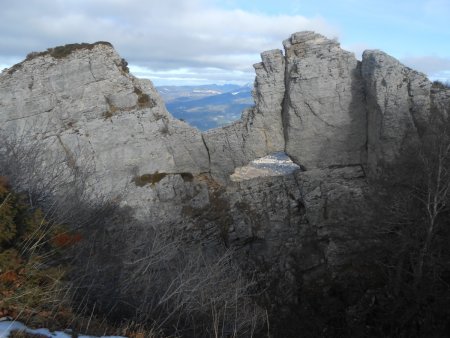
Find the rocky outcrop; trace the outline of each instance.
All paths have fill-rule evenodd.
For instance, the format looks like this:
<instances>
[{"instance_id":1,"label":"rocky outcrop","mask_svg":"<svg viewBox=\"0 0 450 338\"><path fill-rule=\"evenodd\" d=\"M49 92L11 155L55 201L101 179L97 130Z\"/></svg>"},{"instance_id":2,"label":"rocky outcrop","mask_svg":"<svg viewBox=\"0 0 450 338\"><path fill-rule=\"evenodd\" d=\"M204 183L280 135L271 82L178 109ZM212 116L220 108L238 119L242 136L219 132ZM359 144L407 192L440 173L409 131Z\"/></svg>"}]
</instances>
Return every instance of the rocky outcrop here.
<instances>
[{"instance_id":1,"label":"rocky outcrop","mask_svg":"<svg viewBox=\"0 0 450 338\"><path fill-rule=\"evenodd\" d=\"M431 87L431 114L435 114L444 120L448 120L450 113L450 88L447 87L438 82L434 82Z\"/></svg>"},{"instance_id":2,"label":"rocky outcrop","mask_svg":"<svg viewBox=\"0 0 450 338\"><path fill-rule=\"evenodd\" d=\"M284 44L286 51L286 84L285 105L283 113L286 139L286 152L298 163L302 165L307 169L334 166L351 165L361 163L365 155L366 129L366 108L364 102L363 85L360 72L360 64L352 53L342 50L337 42L311 32L294 33Z\"/></svg>"},{"instance_id":3,"label":"rocky outcrop","mask_svg":"<svg viewBox=\"0 0 450 338\"><path fill-rule=\"evenodd\" d=\"M431 83L424 74L412 70L402 65L399 61L380 51L365 51L363 55L362 68L362 73L365 83L367 97L368 121L367 136L368 158L367 166L372 174L377 174L386 164L392 164L407 147L417 144L427 128L430 117L430 93Z\"/></svg>"},{"instance_id":4,"label":"rocky outcrop","mask_svg":"<svg viewBox=\"0 0 450 338\"><path fill-rule=\"evenodd\" d=\"M285 57L279 49L261 53L262 62L255 65L256 74L254 94L255 106L244 112L241 120L223 128L219 128L202 134L197 130L170 116L150 81L137 79L128 73L125 63L108 43L99 43L55 48L43 53L33 53L23 62L2 73L0 85L0 122L4 131L19 130L44 140L59 150L76 156L82 150L93 159L97 173L106 191L143 175L190 173L210 173L215 178L225 183L233 171L255 159L277 151L284 151L298 164L307 169L354 165L367 165L370 173L376 173L381 163L388 163L395 159L405 145L418 140L426 128L432 104L438 111L445 111L447 100L443 90L436 90L431 94L431 84L424 75L411 70L382 52L366 50L361 63L350 53L342 50L337 42L311 32L294 33L289 40L284 41Z\"/></svg>"},{"instance_id":5,"label":"rocky outcrop","mask_svg":"<svg viewBox=\"0 0 450 338\"><path fill-rule=\"evenodd\" d=\"M209 171L208 155L201 133L180 120L175 119L169 114L151 82L147 80L140 80L129 74L123 61L109 43L99 43L73 48L67 47L64 55L60 57L47 53L36 53L29 56L27 60L2 73L0 84L0 124L2 135L13 134L24 141L38 139L42 140L49 152L60 153L69 166L89 167L92 172L91 182L99 193L122 197L125 204L136 209L141 214L164 209L151 204L159 198L159 191L142 186L154 184L165 176L183 173L197 174ZM166 216L174 213L159 214L161 220L167 220Z\"/></svg>"},{"instance_id":6,"label":"rocky outcrop","mask_svg":"<svg viewBox=\"0 0 450 338\"><path fill-rule=\"evenodd\" d=\"M285 56L279 49L262 53L262 62L255 65L254 107L245 111L240 120L228 126L203 133L170 116L150 81L138 79L128 73L125 63L108 43L70 47L31 55L23 62L2 72L0 79L0 118L1 136L19 137L24 142L42 142L48 150L62 154L68 166L93 166L91 184L99 193L117 196L122 205L130 206L136 218L150 220L153 226L176 226L185 231L192 231L199 241L209 236L222 243L243 249L242 264L254 264L273 278L269 281L283 300L295 301L300 285L314 285L317 280L332 278L365 244L354 239L356 231L364 231L364 217L370 214L367 198L367 176L377 176L408 147L420 141L432 116L449 117L450 90L433 86L424 75L407 68L391 57L379 51L366 51L360 63L352 53L342 50L337 42L311 32L294 33L285 43ZM235 170L256 159L282 150L303 169L284 173L264 170L264 177L229 177Z\"/></svg>"},{"instance_id":7,"label":"rocky outcrop","mask_svg":"<svg viewBox=\"0 0 450 338\"><path fill-rule=\"evenodd\" d=\"M277 151L283 151L285 147L282 120L282 108L284 96L284 74L285 62L281 50L272 50L261 54L262 62L254 65L256 72L255 87L253 94L256 106L244 112L241 120L222 128L215 129L204 134L205 144L209 152L210 157L211 173L217 178L226 180L236 167L240 167L255 159Z\"/></svg>"}]
</instances>

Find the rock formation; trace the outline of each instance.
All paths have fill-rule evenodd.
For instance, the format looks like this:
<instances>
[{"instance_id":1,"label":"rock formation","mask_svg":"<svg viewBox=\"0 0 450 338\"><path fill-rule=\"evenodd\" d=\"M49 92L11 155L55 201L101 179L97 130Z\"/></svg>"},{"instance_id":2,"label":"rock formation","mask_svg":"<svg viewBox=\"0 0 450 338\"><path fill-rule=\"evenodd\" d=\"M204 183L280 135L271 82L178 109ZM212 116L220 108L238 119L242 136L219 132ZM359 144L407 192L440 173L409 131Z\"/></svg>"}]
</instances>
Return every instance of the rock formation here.
<instances>
[{"instance_id":1,"label":"rock formation","mask_svg":"<svg viewBox=\"0 0 450 338\"><path fill-rule=\"evenodd\" d=\"M364 163L366 136L366 111L361 73L361 66L352 53L342 50L336 41L329 40L311 32L293 34L290 39L283 42L286 50L286 96L283 114L285 121L286 151L296 162L301 164L307 169L360 164Z\"/></svg>"},{"instance_id":2,"label":"rock formation","mask_svg":"<svg viewBox=\"0 0 450 338\"><path fill-rule=\"evenodd\" d=\"M25 140L39 140L53 151L63 154L68 166L83 165L82 158L94 165L91 181L99 193L117 195L123 205L131 206L138 218L151 220L153 226L179 225L184 229L205 226L213 230L228 245L246 247L247 258L282 278L276 287L284 300L295 301L298 285L313 284L324 275L331 275L353 255L361 245L348 235L358 211L366 209L367 176L377 176L408 147L420 141L432 116L449 117L450 90L433 87L424 75L408 68L380 51L366 51L361 62L339 47L339 43L312 32L293 33L284 43L285 52L274 50L262 53L262 62L255 65L256 75L254 92L255 106L244 112L240 120L228 126L202 133L170 115L150 81L138 79L128 73L125 63L108 43L67 46L62 56L58 48L31 55L21 63L3 71L0 77L0 125L2 135L18 135ZM302 169L290 174L229 181L233 171L251 161L277 151L285 151Z\"/></svg>"},{"instance_id":3,"label":"rock formation","mask_svg":"<svg viewBox=\"0 0 450 338\"><path fill-rule=\"evenodd\" d=\"M368 167L373 174L384 164L393 162L407 146L418 142L428 126L430 116L431 84L425 75L412 70L402 65L395 59L380 51L365 51L363 55L362 70L367 95L368 121L367 135L368 157Z\"/></svg>"},{"instance_id":4,"label":"rock formation","mask_svg":"<svg viewBox=\"0 0 450 338\"><path fill-rule=\"evenodd\" d=\"M23 62L2 73L0 88L0 124L3 135L12 133L26 139L38 138L45 142L49 152L62 153L70 166L77 165L94 167L93 183L96 190L104 194L121 195L126 204L146 212L148 202L159 198L156 189L141 188L147 181L161 180L166 174L175 175L183 173L197 174L209 171L208 155L201 133L180 120L174 119L167 111L163 103L150 81L137 79L129 74L122 60L109 43L97 43L80 48L76 45L69 45L62 57L52 55L52 51L32 54ZM163 210L157 206L154 210Z\"/></svg>"},{"instance_id":5,"label":"rock formation","mask_svg":"<svg viewBox=\"0 0 450 338\"><path fill-rule=\"evenodd\" d=\"M283 54L279 49L261 53L262 62L254 65L256 72L254 95L255 101L255 107L244 112L241 120L225 127L209 131L204 134L205 144L210 154L211 172L215 177L225 179L238 167L242 166L257 158L278 151L284 151L285 146L282 121L282 108L284 97L284 74L285 64Z\"/></svg>"}]
</instances>

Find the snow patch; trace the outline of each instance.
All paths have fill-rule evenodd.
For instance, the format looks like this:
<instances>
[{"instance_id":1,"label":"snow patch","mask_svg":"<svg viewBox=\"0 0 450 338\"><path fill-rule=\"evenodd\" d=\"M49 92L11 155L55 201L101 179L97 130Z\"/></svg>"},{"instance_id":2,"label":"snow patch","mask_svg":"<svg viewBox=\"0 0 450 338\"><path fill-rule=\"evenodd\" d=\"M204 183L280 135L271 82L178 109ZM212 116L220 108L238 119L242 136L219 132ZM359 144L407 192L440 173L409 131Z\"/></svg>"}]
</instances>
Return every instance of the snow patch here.
<instances>
[{"instance_id":1,"label":"snow patch","mask_svg":"<svg viewBox=\"0 0 450 338\"><path fill-rule=\"evenodd\" d=\"M288 175L301 168L291 160L288 155L283 152L276 152L261 158L251 161L248 165L241 167L236 168L234 172L229 178L233 181L241 181L258 177L267 176L275 176Z\"/></svg>"},{"instance_id":2,"label":"snow patch","mask_svg":"<svg viewBox=\"0 0 450 338\"><path fill-rule=\"evenodd\" d=\"M61 331L57 331L51 332L45 328L35 329L31 329L22 323L17 321L0 321L0 338L8 338L12 331L20 331L32 334L37 334L45 336L49 338L71 338L72 335L69 330L65 332ZM103 336L100 338L127 338L122 336ZM79 338L98 338L98 337L83 335L78 335Z\"/></svg>"}]
</instances>

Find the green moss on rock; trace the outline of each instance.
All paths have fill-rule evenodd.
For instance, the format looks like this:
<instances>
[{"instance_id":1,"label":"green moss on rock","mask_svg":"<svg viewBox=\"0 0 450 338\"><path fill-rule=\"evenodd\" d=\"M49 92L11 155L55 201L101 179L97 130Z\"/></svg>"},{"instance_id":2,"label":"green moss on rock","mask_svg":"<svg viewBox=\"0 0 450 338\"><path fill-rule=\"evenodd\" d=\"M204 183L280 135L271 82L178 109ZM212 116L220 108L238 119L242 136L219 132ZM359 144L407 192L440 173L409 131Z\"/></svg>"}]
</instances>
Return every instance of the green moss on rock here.
<instances>
[{"instance_id":1,"label":"green moss on rock","mask_svg":"<svg viewBox=\"0 0 450 338\"><path fill-rule=\"evenodd\" d=\"M92 50L95 46L99 45L103 45L113 47L111 43L103 41L99 41L94 43L80 43L68 44L61 46L57 46L52 48L48 48L46 51L38 52L32 52L27 55L25 60L9 68L7 74L12 75L23 67L23 62L32 60L38 57L43 56L49 55L57 59L61 59L66 57L76 50ZM126 61L122 59L122 63L121 66L125 73L129 71L127 65Z\"/></svg>"},{"instance_id":2,"label":"green moss on rock","mask_svg":"<svg viewBox=\"0 0 450 338\"><path fill-rule=\"evenodd\" d=\"M39 56L49 55L57 59L60 59L66 57L76 50L92 50L95 46L99 45L103 45L113 47L111 43L103 41L99 41L91 44L89 43L80 43L68 44L61 46L57 46L53 48L49 48L43 52L32 52L27 55L26 60L31 60Z\"/></svg>"},{"instance_id":3,"label":"green moss on rock","mask_svg":"<svg viewBox=\"0 0 450 338\"><path fill-rule=\"evenodd\" d=\"M137 104L139 108L151 108L156 106L156 104L154 100L152 100L148 94L143 93L141 89L137 87L134 87L134 91L135 93L138 97Z\"/></svg>"},{"instance_id":4,"label":"green moss on rock","mask_svg":"<svg viewBox=\"0 0 450 338\"><path fill-rule=\"evenodd\" d=\"M144 175L134 177L132 181L136 184L136 186L142 187L148 184L152 185L153 186L157 183L161 181L163 178L167 176L167 173L160 173L157 171L153 174L142 174Z\"/></svg>"}]
</instances>

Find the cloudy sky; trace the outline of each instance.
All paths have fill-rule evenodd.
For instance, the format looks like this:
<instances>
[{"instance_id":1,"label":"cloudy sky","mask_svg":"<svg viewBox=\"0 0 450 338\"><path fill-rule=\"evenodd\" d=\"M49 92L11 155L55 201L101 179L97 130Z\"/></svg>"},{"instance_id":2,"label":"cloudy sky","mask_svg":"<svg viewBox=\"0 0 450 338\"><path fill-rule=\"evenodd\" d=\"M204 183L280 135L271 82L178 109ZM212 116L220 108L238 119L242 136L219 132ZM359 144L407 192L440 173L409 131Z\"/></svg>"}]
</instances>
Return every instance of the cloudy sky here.
<instances>
[{"instance_id":1,"label":"cloudy sky","mask_svg":"<svg viewBox=\"0 0 450 338\"><path fill-rule=\"evenodd\" d=\"M313 30L331 38L338 38L343 48L353 51L359 59L364 49L381 49L399 59L407 65L424 72L433 79L450 80L450 0L208 0L2 0L0 15L0 69L8 67L24 59L29 52L42 50L67 43L82 42L109 41L129 63L132 72L137 76L150 78L157 85L177 84L238 83L252 82L254 78L253 64L260 61L259 53L267 49L282 48L282 41L296 31Z\"/></svg>"}]
</instances>

